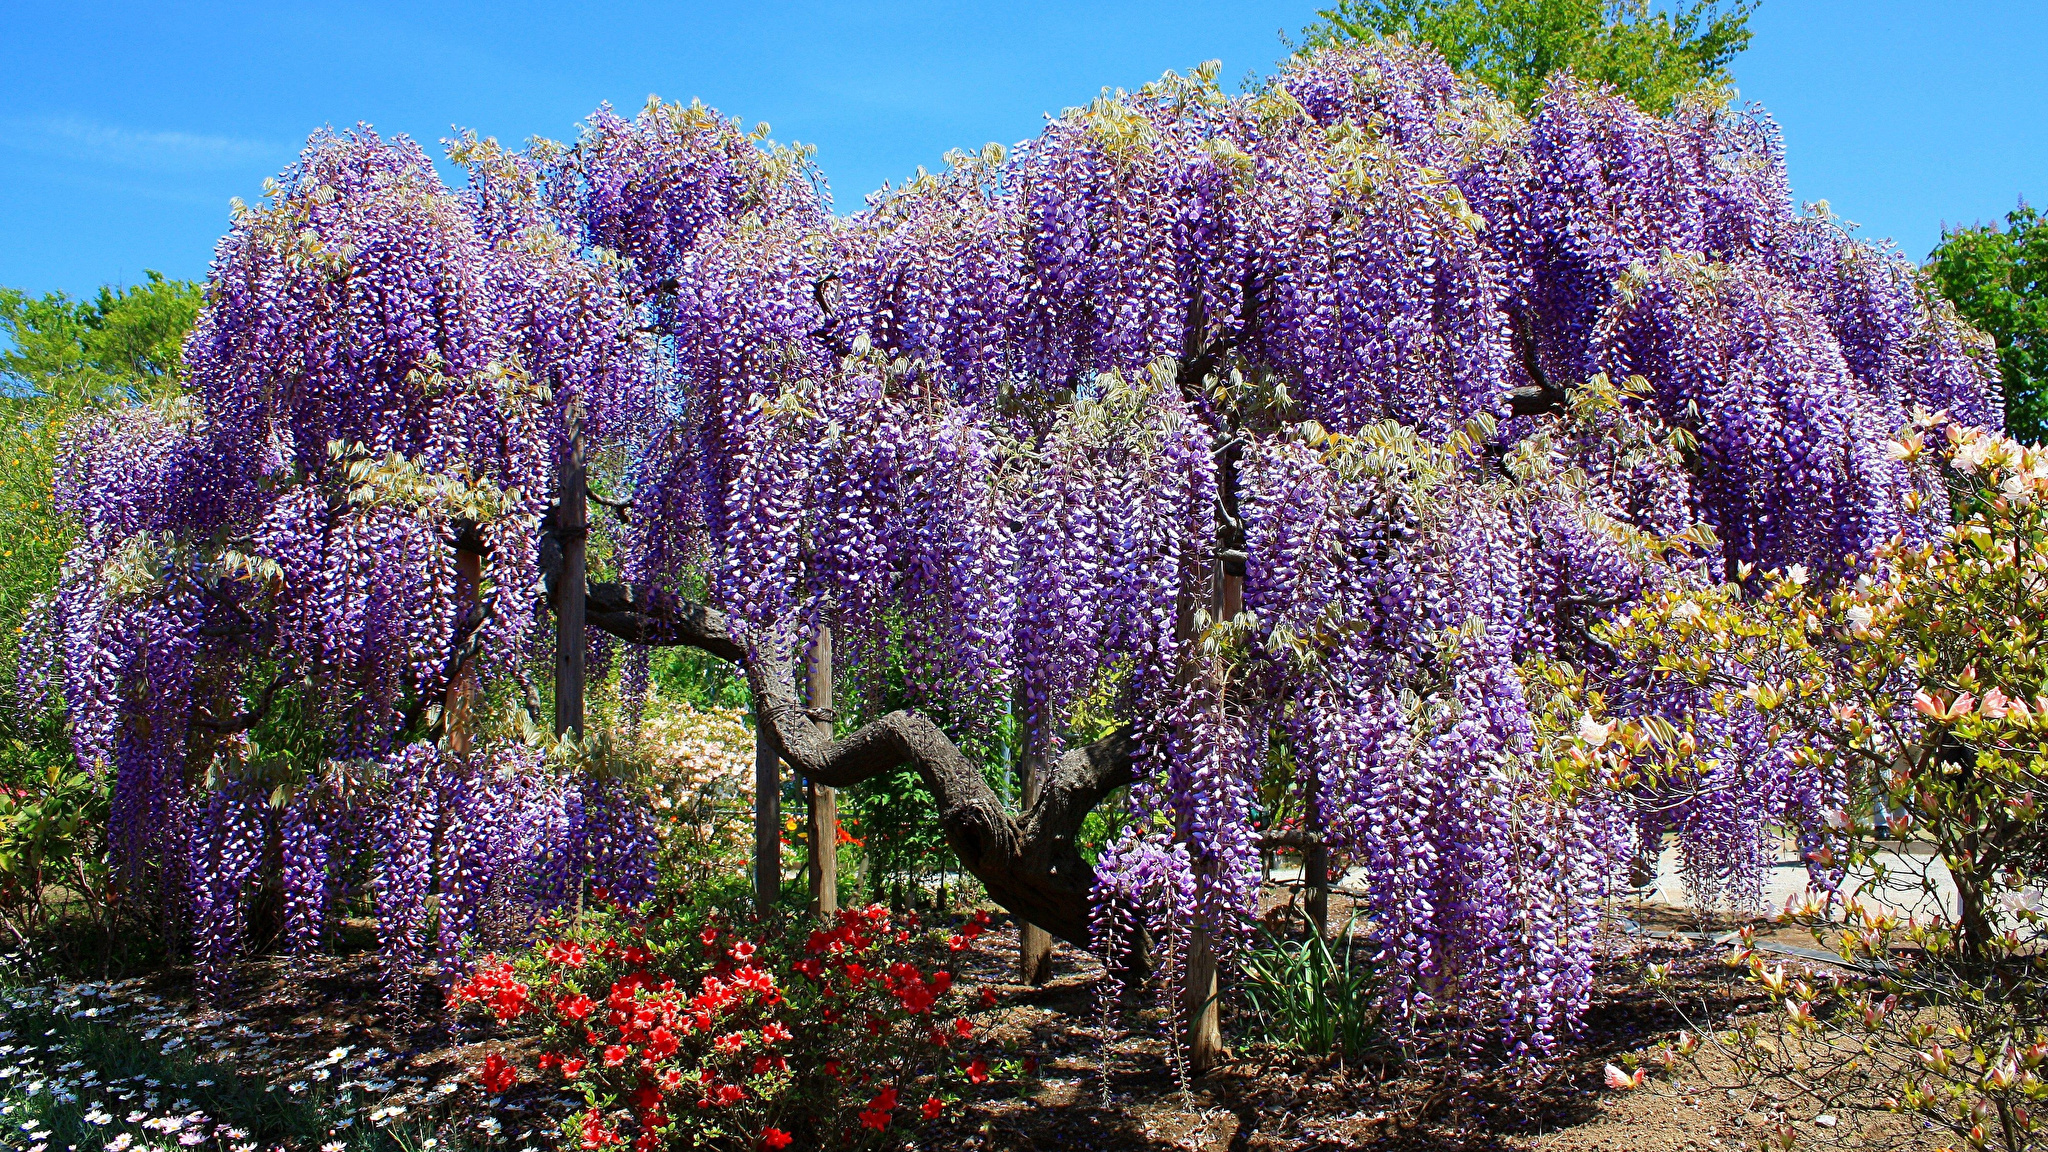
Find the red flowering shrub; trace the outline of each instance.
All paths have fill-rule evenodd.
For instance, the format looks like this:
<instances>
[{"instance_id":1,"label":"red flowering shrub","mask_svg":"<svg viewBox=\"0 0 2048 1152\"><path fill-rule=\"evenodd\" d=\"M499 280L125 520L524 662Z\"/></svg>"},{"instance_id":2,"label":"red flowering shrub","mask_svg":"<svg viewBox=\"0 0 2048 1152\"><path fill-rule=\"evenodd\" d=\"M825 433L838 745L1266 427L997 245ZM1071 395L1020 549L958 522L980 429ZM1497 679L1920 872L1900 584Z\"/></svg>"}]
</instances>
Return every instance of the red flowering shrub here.
<instances>
[{"instance_id":1,"label":"red flowering shrub","mask_svg":"<svg viewBox=\"0 0 2048 1152\"><path fill-rule=\"evenodd\" d=\"M544 927L543 938L524 957L486 960L455 988L452 999L537 1036L541 1082L561 1082L582 1093L588 1107L569 1124L567 1145L588 1152L627 1142L638 1152L669 1146L728 1149L884 1146L939 1116L967 1090L1017 1073L1019 1065L983 1048L973 1016L995 1006L992 988L971 994L955 982L956 965L987 927L986 912L950 931L921 932L914 916L898 918L880 906L843 912L830 930L763 922L744 934L725 924L686 925L684 916L609 910ZM516 1081L517 1071L493 1052L479 1074L492 1092Z\"/></svg>"}]
</instances>

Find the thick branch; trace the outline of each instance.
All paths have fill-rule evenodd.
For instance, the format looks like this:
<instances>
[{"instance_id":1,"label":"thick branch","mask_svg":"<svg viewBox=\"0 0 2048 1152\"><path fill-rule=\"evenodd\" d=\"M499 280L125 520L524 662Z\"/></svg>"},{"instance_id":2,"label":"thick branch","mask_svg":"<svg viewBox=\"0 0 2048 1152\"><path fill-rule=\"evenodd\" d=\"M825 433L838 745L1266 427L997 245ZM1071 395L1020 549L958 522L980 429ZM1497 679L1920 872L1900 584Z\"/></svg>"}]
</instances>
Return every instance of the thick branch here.
<instances>
[{"instance_id":1,"label":"thick branch","mask_svg":"<svg viewBox=\"0 0 2048 1152\"><path fill-rule=\"evenodd\" d=\"M615 583L589 583L586 608L588 625L626 641L656 647L692 647L729 661L744 662L746 652L728 634L723 615L714 609L691 603L639 597L625 585Z\"/></svg>"},{"instance_id":2,"label":"thick branch","mask_svg":"<svg viewBox=\"0 0 2048 1152\"><path fill-rule=\"evenodd\" d=\"M1127 729L1064 755L1052 766L1036 803L1020 816L1012 816L979 770L931 720L915 712L893 712L834 742L823 736L794 693L794 667L788 656L748 658L716 610L689 603L648 604L617 583L589 585L589 624L627 641L651 645L693 647L745 666L769 743L799 774L820 784L841 788L908 766L917 770L936 801L941 828L966 869L980 879L993 900L1017 916L1077 945L1086 946L1093 869L1074 847L1084 817L1112 790L1130 782L1134 743Z\"/></svg>"},{"instance_id":3,"label":"thick branch","mask_svg":"<svg viewBox=\"0 0 2048 1152\"><path fill-rule=\"evenodd\" d=\"M1017 916L1077 945L1087 945L1089 902L1095 879L1091 866L1076 852L1074 841L1085 815L1114 788L1130 782L1133 745L1128 729L1065 755L1052 768L1035 805L1020 817L1012 817L981 772L930 719L909 710L891 713L834 742L822 735L793 693L794 669L788 658L757 655L745 665L768 741L801 775L818 783L843 788L908 765L916 769L937 802L940 826L965 868L979 878L994 900Z\"/></svg>"},{"instance_id":4,"label":"thick branch","mask_svg":"<svg viewBox=\"0 0 2048 1152\"><path fill-rule=\"evenodd\" d=\"M1525 313L1517 312L1514 316L1515 344L1522 357L1523 365L1533 384L1514 387L1508 394L1512 414L1516 416L1536 416L1563 409L1566 398L1565 390L1550 381L1542 368L1533 324Z\"/></svg>"}]
</instances>

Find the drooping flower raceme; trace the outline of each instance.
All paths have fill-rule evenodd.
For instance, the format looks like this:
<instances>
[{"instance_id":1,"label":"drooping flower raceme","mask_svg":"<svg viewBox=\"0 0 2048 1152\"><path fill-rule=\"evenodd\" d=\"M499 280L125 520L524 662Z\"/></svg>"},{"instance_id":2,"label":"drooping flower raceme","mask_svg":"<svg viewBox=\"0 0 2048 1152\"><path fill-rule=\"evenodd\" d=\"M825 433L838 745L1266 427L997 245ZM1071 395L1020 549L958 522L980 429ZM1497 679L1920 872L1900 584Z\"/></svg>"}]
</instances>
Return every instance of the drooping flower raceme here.
<instances>
[{"instance_id":1,"label":"drooping flower raceme","mask_svg":"<svg viewBox=\"0 0 2048 1152\"><path fill-rule=\"evenodd\" d=\"M981 737L1013 711L1032 759L1129 723L1138 748L1129 837L1099 864L1105 949L1133 941L1135 894L1159 888L1225 951L1257 911L1256 847L1277 793L1372 876L1367 906L1412 1019L1450 1015L1539 1046L1572 1024L1590 993L1591 900L1645 836L1676 829L1703 887L1754 884L1760 829L1825 808L1828 791L1739 724L1700 734L1762 766L1756 785L1637 805L1552 785L1538 756L1528 670L1606 661L1592 628L1655 591L1793 565L1831 582L1880 541L1925 533L1909 476L1883 446L1917 404L1991 423L1999 407L1983 350L1905 262L1790 204L1777 132L1759 110L1688 104L1664 119L1561 76L1532 119L1458 79L1428 48L1379 43L1310 53L1246 95L1225 95L1208 67L1069 111L1017 149L987 148L833 217L807 159L696 105L597 112L574 147L455 143L471 185L451 192L410 143L324 134L223 243L189 360L197 392L189 406L122 414L76 436L59 492L86 528L53 608L82 760L117 774L117 850L141 886L230 937L232 884L195 888L189 862L247 839L225 780L281 785L293 939L315 943L346 854L377 852L378 907L395 963L426 947L415 904L438 892L444 950L498 884L555 898L598 873L628 896L644 881L626 798L497 744L461 754L424 747L453 665L473 648L481 675L515 689L530 656L539 541L567 404L632 493L618 570L642 604L705 597L746 645L788 648L830 623L852 705L911 704ZM306 715L321 744L280 755L259 717ZM1697 701L1646 683L1629 705L1677 718ZM482 862L506 844L528 872L504 877ZM460 576L456 544L483 547L474 588Z\"/></svg>"}]
</instances>

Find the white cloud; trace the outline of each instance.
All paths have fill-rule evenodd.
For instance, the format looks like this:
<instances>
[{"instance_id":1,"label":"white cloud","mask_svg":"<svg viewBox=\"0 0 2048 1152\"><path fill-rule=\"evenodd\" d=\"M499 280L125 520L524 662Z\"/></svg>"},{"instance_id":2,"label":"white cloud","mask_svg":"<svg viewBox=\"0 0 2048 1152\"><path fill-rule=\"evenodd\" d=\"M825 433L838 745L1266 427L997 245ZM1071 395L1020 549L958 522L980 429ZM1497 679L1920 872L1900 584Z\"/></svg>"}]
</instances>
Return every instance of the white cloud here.
<instances>
[{"instance_id":1,"label":"white cloud","mask_svg":"<svg viewBox=\"0 0 2048 1152\"><path fill-rule=\"evenodd\" d=\"M101 123L76 116L0 120L0 143L45 155L158 172L213 171L244 168L257 162L273 164L290 155L290 148L264 141L180 131L148 131Z\"/></svg>"}]
</instances>

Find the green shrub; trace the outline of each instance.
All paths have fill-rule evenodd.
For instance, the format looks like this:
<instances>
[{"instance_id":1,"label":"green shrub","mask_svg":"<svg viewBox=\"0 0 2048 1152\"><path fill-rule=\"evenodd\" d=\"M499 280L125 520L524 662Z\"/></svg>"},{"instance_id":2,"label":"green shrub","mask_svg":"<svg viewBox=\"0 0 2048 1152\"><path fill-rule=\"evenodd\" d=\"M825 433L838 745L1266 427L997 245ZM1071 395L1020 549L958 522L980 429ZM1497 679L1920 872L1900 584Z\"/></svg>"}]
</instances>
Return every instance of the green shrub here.
<instances>
[{"instance_id":1,"label":"green shrub","mask_svg":"<svg viewBox=\"0 0 2048 1152\"><path fill-rule=\"evenodd\" d=\"M1372 944L1357 937L1355 916L1334 946L1321 932L1312 930L1303 940L1291 940L1268 931L1240 956L1241 989L1249 1028L1267 1043L1313 1055L1356 1057L1377 1046L1381 1038L1378 1004L1382 970Z\"/></svg>"}]
</instances>

